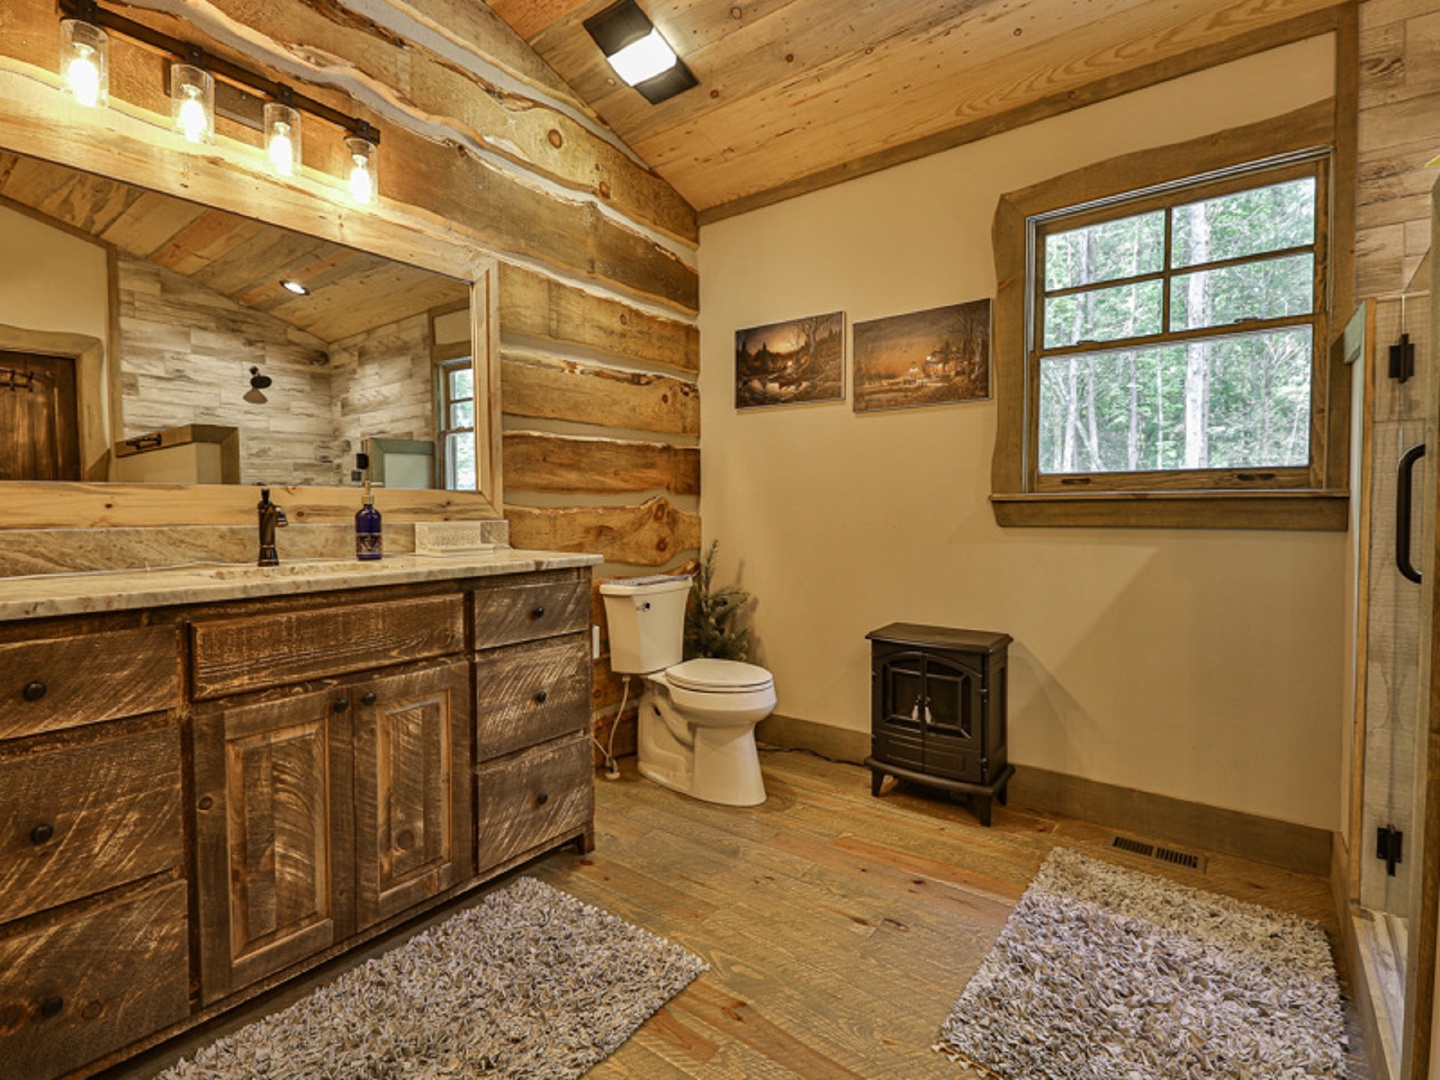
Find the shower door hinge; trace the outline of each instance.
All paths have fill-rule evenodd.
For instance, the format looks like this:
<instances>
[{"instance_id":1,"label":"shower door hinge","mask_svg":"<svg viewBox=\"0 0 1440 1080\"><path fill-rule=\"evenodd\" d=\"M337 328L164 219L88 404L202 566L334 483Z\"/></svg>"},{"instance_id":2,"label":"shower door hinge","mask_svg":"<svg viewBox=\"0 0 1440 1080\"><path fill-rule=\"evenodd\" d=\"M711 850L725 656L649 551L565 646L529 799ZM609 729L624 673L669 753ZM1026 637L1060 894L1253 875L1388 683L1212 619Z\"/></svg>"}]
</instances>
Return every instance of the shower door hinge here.
<instances>
[{"instance_id":1,"label":"shower door hinge","mask_svg":"<svg viewBox=\"0 0 1440 1080\"><path fill-rule=\"evenodd\" d=\"M1389 377L1403 383L1415 375L1415 345L1410 340L1408 333L1402 333L1397 342L1389 347Z\"/></svg>"},{"instance_id":2,"label":"shower door hinge","mask_svg":"<svg viewBox=\"0 0 1440 1080\"><path fill-rule=\"evenodd\" d=\"M1388 876L1395 876L1396 870L1396 865L1402 862L1403 832L1389 825L1377 828L1377 844L1376 857L1386 862Z\"/></svg>"}]
</instances>

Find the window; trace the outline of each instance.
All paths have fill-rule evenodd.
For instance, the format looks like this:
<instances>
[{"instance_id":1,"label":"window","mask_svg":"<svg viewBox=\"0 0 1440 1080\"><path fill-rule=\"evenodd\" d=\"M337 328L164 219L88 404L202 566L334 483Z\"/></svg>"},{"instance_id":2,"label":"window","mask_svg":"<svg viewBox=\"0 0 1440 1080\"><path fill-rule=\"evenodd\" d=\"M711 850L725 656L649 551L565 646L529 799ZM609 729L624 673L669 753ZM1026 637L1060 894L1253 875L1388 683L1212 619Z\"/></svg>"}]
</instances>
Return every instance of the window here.
<instances>
[{"instance_id":1,"label":"window","mask_svg":"<svg viewBox=\"0 0 1440 1080\"><path fill-rule=\"evenodd\" d=\"M1344 408L1348 406L1348 372L1332 360L1329 340L1330 150L1302 147L1266 159L1216 167L1169 177L1155 159L1136 171L1141 182L1159 172L1159 181L1116 192L1106 189L1129 171L1130 158L1101 167L1094 183L1077 173L1003 199L995 227L1000 280L995 333L999 418L993 499L1000 524L1148 525L1316 528L1344 528ZM1155 151L1158 161L1182 147Z\"/></svg>"},{"instance_id":2,"label":"window","mask_svg":"<svg viewBox=\"0 0 1440 1080\"><path fill-rule=\"evenodd\" d=\"M466 356L437 363L437 422L441 452L441 467L445 488L451 490L475 490L477 480L475 422L474 373L471 358Z\"/></svg>"},{"instance_id":3,"label":"window","mask_svg":"<svg viewBox=\"0 0 1440 1080\"><path fill-rule=\"evenodd\" d=\"M1175 190L1095 210L1066 211L1031 220L1035 235L1029 348L1038 381L1035 465L1038 491L1102 482L1114 487L1181 482L1190 487L1305 486L1310 460L1311 387L1319 356L1325 303L1323 264L1318 257L1317 205L1322 189L1322 160L1178 186Z\"/></svg>"}]
</instances>

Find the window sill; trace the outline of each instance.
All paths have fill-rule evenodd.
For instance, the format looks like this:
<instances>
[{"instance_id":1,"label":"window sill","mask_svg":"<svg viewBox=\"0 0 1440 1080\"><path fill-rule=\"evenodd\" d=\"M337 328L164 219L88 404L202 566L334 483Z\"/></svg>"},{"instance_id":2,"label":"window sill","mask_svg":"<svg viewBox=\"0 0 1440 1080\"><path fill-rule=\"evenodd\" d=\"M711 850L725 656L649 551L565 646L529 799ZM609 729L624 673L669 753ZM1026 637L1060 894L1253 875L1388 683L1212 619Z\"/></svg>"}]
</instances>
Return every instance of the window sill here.
<instances>
[{"instance_id":1,"label":"window sill","mask_svg":"<svg viewBox=\"0 0 1440 1080\"><path fill-rule=\"evenodd\" d=\"M1085 527L1207 529L1250 529L1307 531L1345 531L1348 526L1348 493L1344 491L1302 491L1216 492L1212 491L1047 493L1041 494L992 494L990 498L997 523L1003 527Z\"/></svg>"}]
</instances>

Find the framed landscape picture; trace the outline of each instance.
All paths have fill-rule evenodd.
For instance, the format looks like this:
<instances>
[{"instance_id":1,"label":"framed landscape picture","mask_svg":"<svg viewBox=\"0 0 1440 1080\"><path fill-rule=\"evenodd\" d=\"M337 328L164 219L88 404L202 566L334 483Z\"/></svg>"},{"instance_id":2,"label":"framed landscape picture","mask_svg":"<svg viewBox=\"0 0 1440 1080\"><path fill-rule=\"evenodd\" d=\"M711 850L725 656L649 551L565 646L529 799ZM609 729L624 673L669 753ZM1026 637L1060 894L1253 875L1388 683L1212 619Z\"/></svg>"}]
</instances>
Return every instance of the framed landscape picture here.
<instances>
[{"instance_id":1,"label":"framed landscape picture","mask_svg":"<svg viewBox=\"0 0 1440 1080\"><path fill-rule=\"evenodd\" d=\"M845 395L844 376L844 312L834 312L736 331L735 401L737 409L766 406L843 400Z\"/></svg>"},{"instance_id":2,"label":"framed landscape picture","mask_svg":"<svg viewBox=\"0 0 1440 1080\"><path fill-rule=\"evenodd\" d=\"M984 299L854 324L853 362L856 412L883 410L989 399L991 301Z\"/></svg>"}]
</instances>

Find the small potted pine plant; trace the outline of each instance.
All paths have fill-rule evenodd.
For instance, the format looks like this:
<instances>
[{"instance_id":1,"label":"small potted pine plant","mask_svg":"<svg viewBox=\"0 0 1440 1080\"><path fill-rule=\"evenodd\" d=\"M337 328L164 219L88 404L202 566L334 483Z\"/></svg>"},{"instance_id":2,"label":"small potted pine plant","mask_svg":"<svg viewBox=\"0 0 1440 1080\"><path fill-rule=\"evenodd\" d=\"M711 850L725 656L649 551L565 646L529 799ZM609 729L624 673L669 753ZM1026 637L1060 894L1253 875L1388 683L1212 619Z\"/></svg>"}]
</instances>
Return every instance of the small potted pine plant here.
<instances>
[{"instance_id":1,"label":"small potted pine plant","mask_svg":"<svg viewBox=\"0 0 1440 1080\"><path fill-rule=\"evenodd\" d=\"M737 625L738 617L751 600L749 593L735 585L715 585L718 539L710 545L692 583L690 601L686 612L684 636L684 654L687 659L708 658L743 661L748 657L751 636L749 628Z\"/></svg>"}]
</instances>

